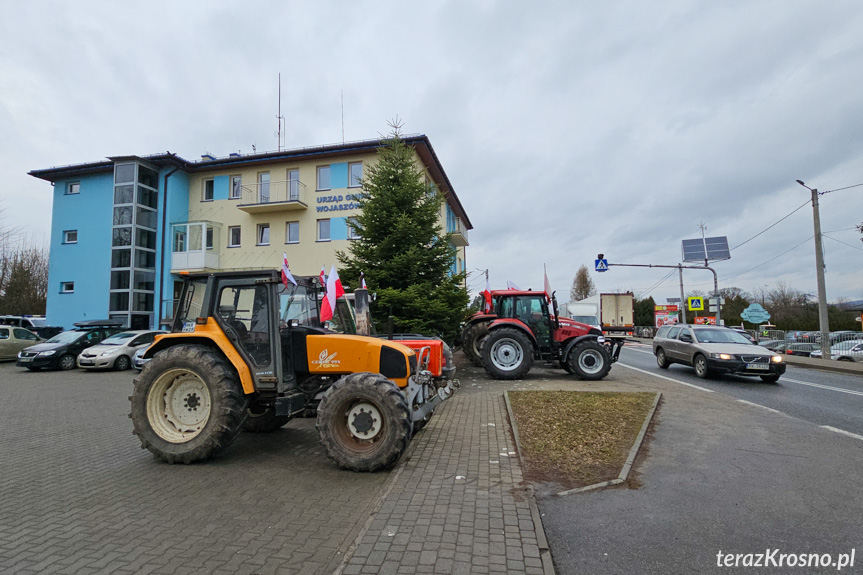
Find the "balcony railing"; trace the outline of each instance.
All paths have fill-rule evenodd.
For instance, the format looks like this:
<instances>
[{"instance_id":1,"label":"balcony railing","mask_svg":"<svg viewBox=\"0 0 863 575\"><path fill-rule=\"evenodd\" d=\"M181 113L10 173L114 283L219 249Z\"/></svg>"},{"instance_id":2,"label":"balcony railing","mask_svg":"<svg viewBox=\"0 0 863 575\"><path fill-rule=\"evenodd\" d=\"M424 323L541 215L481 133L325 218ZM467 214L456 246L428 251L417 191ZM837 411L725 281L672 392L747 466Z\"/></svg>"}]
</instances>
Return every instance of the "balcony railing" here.
<instances>
[{"instance_id":1,"label":"balcony railing","mask_svg":"<svg viewBox=\"0 0 863 575\"><path fill-rule=\"evenodd\" d=\"M284 181L260 182L256 184L241 186L240 202L236 207L248 213L258 213L288 210L305 210L308 206L306 186L298 180L286 180Z\"/></svg>"},{"instance_id":2,"label":"balcony railing","mask_svg":"<svg viewBox=\"0 0 863 575\"><path fill-rule=\"evenodd\" d=\"M450 219L447 223L447 233L451 234L450 238L453 244L457 246L469 246L468 235L468 229L461 219L457 217L454 219Z\"/></svg>"},{"instance_id":3,"label":"balcony railing","mask_svg":"<svg viewBox=\"0 0 863 575\"><path fill-rule=\"evenodd\" d=\"M214 270L219 268L219 247L220 225L213 222L199 221L172 224L172 249L171 272L188 271Z\"/></svg>"}]
</instances>

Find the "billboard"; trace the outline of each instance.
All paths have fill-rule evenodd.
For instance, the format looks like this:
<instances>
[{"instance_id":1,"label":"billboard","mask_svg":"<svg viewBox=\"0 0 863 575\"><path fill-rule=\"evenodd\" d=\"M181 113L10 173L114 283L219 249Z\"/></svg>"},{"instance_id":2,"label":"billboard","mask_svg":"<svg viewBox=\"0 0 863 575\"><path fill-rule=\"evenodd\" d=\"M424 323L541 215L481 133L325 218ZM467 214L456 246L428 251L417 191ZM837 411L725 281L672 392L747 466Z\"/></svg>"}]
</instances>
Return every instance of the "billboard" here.
<instances>
[{"instance_id":1,"label":"billboard","mask_svg":"<svg viewBox=\"0 0 863 575\"><path fill-rule=\"evenodd\" d=\"M716 316L703 316L701 317L695 317L695 325L716 325Z\"/></svg>"},{"instance_id":2,"label":"billboard","mask_svg":"<svg viewBox=\"0 0 863 575\"><path fill-rule=\"evenodd\" d=\"M679 316L679 309L677 305L655 305L655 327L658 328L667 325L671 325L680 323Z\"/></svg>"}]
</instances>

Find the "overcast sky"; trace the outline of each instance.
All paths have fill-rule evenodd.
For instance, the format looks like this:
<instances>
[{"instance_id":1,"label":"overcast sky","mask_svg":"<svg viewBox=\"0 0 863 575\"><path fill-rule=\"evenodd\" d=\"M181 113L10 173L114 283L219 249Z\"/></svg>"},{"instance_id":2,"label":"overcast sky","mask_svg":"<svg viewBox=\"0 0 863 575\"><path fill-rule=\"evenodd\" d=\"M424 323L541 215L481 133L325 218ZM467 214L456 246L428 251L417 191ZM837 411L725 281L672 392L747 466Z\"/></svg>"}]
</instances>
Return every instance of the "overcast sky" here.
<instances>
[{"instance_id":1,"label":"overcast sky","mask_svg":"<svg viewBox=\"0 0 863 575\"><path fill-rule=\"evenodd\" d=\"M699 237L702 222L709 236L727 236L732 249L805 203L811 194L794 182L796 178L823 191L863 183L863 5L858 1L467 2L444 2L104 2L7 2L0 23L0 195L6 225L20 224L45 243L50 231L51 186L25 174L32 169L99 160L108 156L172 151L186 158L276 149L277 75L282 73L282 113L286 116L288 148L342 141L340 92L344 93L344 138L348 141L379 137L396 114L404 120L404 132L428 135L473 225L467 259L472 289L485 286L478 271L488 269L492 288L504 288L508 279L525 288L541 289L544 261L553 287L565 302L577 268L603 252L611 263L678 264L681 239ZM816 294L812 208L805 206L772 229L733 251L731 261L716 263L721 287L772 288L779 282ZM863 221L863 186L820 197L829 299L863 299L863 244L853 226ZM616 268L593 277L600 292L627 290L659 300L679 295L677 276L662 269ZM686 290L712 288L709 271L685 272Z\"/></svg>"}]
</instances>

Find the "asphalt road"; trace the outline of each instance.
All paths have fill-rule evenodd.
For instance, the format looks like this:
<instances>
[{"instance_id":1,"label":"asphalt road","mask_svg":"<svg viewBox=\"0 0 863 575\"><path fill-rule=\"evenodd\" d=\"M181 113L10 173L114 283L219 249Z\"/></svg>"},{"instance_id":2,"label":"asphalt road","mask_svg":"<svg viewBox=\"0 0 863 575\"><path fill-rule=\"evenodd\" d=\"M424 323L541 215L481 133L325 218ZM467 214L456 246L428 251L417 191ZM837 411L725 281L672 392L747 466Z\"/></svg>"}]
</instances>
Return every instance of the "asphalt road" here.
<instances>
[{"instance_id":1,"label":"asphalt road","mask_svg":"<svg viewBox=\"0 0 863 575\"><path fill-rule=\"evenodd\" d=\"M763 383L759 378L726 375L704 380L698 378L691 367L675 364L664 370L658 368L650 344L628 344L623 349L619 364L667 377L682 383L731 396L741 401L753 403L821 426L825 426L859 435L863 440L863 380L860 376L813 370L789 365L786 372L777 384Z\"/></svg>"}]
</instances>

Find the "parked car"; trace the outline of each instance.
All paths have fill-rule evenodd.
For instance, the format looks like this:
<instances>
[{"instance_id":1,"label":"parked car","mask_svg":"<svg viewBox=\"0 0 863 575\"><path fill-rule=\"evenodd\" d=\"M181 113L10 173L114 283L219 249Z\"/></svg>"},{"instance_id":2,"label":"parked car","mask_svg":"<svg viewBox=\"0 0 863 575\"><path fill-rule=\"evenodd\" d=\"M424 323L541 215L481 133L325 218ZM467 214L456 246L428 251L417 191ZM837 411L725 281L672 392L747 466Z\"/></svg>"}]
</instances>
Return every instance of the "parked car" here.
<instances>
[{"instance_id":1,"label":"parked car","mask_svg":"<svg viewBox=\"0 0 863 575\"><path fill-rule=\"evenodd\" d=\"M859 362L863 361L863 339L857 339L855 340L844 341L831 346L831 359L841 361L855 361ZM814 358L822 358L822 353L820 348L813 351L810 356Z\"/></svg>"},{"instance_id":2,"label":"parked car","mask_svg":"<svg viewBox=\"0 0 863 575\"><path fill-rule=\"evenodd\" d=\"M761 346L755 345L733 329L719 326L676 325L661 327L653 341L653 349L659 368L666 369L674 362L694 367L696 375L701 378L708 378L714 374L729 373L739 375L758 376L765 382L776 383L787 368L780 355Z\"/></svg>"},{"instance_id":3,"label":"parked car","mask_svg":"<svg viewBox=\"0 0 863 575\"><path fill-rule=\"evenodd\" d=\"M0 325L0 361L15 360L20 351L41 341L40 337L26 329L18 327L4 325Z\"/></svg>"},{"instance_id":4,"label":"parked car","mask_svg":"<svg viewBox=\"0 0 863 575\"><path fill-rule=\"evenodd\" d=\"M83 350L99 343L104 339L109 336L122 331L121 322L114 320L92 320L75 323L75 329L62 332L44 342L29 347L19 352L16 365L33 370L44 368L68 370L76 367L76 358Z\"/></svg>"},{"instance_id":5,"label":"parked car","mask_svg":"<svg viewBox=\"0 0 863 575\"><path fill-rule=\"evenodd\" d=\"M63 327L53 326L49 326L46 321L44 316L20 316L4 315L0 317L0 324L25 328L37 335L42 339L47 339L63 331Z\"/></svg>"},{"instance_id":6,"label":"parked car","mask_svg":"<svg viewBox=\"0 0 863 575\"><path fill-rule=\"evenodd\" d=\"M786 348L786 344L785 340L772 339L770 340L763 340L757 343L761 346L778 353L784 353Z\"/></svg>"},{"instance_id":7,"label":"parked car","mask_svg":"<svg viewBox=\"0 0 863 575\"><path fill-rule=\"evenodd\" d=\"M755 344L757 343L755 338L748 332L744 330L731 328L736 332L738 333L750 342L750 343Z\"/></svg>"},{"instance_id":8,"label":"parked car","mask_svg":"<svg viewBox=\"0 0 863 575\"><path fill-rule=\"evenodd\" d=\"M139 349L144 350L154 341L156 335L167 332L152 330L131 330L120 332L106 338L100 343L82 351L77 360L78 367L86 369L115 369L122 372L132 365L132 358Z\"/></svg>"},{"instance_id":9,"label":"parked car","mask_svg":"<svg viewBox=\"0 0 863 575\"><path fill-rule=\"evenodd\" d=\"M813 351L820 349L820 344L812 343L788 343L783 351L786 355L809 357Z\"/></svg>"},{"instance_id":10,"label":"parked car","mask_svg":"<svg viewBox=\"0 0 863 575\"><path fill-rule=\"evenodd\" d=\"M132 367L140 372L143 368L144 364L150 361L150 359L145 359L143 356L149 346L143 346L134 353L132 360Z\"/></svg>"}]
</instances>

